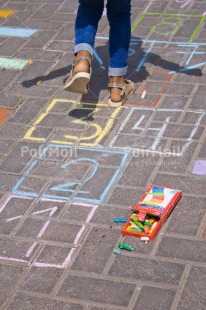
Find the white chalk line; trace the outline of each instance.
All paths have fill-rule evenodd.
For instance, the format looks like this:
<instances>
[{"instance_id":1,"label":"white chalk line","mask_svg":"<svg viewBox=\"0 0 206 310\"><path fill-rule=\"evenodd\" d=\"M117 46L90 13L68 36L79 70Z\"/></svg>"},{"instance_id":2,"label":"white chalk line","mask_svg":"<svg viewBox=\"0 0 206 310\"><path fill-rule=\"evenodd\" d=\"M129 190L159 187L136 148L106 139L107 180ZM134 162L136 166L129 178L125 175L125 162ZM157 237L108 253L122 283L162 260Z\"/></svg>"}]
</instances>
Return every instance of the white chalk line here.
<instances>
[{"instance_id":1,"label":"white chalk line","mask_svg":"<svg viewBox=\"0 0 206 310\"><path fill-rule=\"evenodd\" d=\"M127 123L130 119L132 115L135 110L151 111L162 112L182 112L185 110L181 109L160 109L144 107L132 107L129 112L125 119L122 123L116 135L114 136L108 146L112 149L132 151L150 152L162 155L164 155L164 152L158 151L156 151L156 148L159 143L166 128L168 126L170 117L169 118L167 117L158 135L150 149L133 148L128 146L122 147L115 146L115 143L119 135L125 127ZM198 129L199 126L202 119L206 113L206 112L201 110L198 111L190 109L185 112L196 114L200 114L200 116L197 121L194 125L195 126L192 131L188 139L186 139L187 142L183 145L182 150L182 151L178 153L170 152L166 152L167 156L172 155L179 157L183 155L185 151L193 141L193 138ZM132 129L140 124L143 119L144 114L137 122ZM147 128L147 130L152 130L152 128ZM154 129L153 127L153 130L158 130L158 128Z\"/></svg>"}]
</instances>

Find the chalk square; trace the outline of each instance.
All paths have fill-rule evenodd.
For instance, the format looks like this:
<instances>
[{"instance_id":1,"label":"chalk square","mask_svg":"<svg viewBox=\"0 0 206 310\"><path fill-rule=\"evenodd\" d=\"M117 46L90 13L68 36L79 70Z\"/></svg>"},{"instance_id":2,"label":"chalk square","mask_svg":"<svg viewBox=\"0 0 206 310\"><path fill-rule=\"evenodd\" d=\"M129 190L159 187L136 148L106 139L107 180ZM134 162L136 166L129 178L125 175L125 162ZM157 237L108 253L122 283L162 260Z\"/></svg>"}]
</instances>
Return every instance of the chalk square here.
<instances>
[{"instance_id":1,"label":"chalk square","mask_svg":"<svg viewBox=\"0 0 206 310\"><path fill-rule=\"evenodd\" d=\"M192 174L202 175L206 175L206 160L196 160L193 166L192 170Z\"/></svg>"},{"instance_id":2,"label":"chalk square","mask_svg":"<svg viewBox=\"0 0 206 310\"><path fill-rule=\"evenodd\" d=\"M200 15L196 14L174 14L155 12L144 12L132 27L132 32L133 34L138 26L143 27L150 27L150 33L156 35L155 38L158 41L159 38L164 40L176 35L179 30L183 27L184 22L193 19L196 23L190 33L187 26L188 36L188 42L192 42L196 36L199 29L204 22L205 16Z\"/></svg>"},{"instance_id":3,"label":"chalk square","mask_svg":"<svg viewBox=\"0 0 206 310\"><path fill-rule=\"evenodd\" d=\"M66 158L68 159L58 168L64 170L65 175L69 175L68 170L72 166L85 165L86 168L90 168L89 173L83 176L81 181L74 181L68 177L65 181L65 177L60 178L58 183L54 176L53 180L50 173L49 176L40 176L39 179L37 175L35 178L37 184L44 181L45 185L41 185L42 190L36 191L34 186L32 187L25 186L31 177L33 171L39 163L39 162L50 149L52 153L55 147L67 149L70 154L71 146L49 144L40 154L38 158L34 160L14 187L12 191L15 195L19 195L29 197L36 197L41 196L50 199L58 199L68 201L80 201L97 204L101 203L110 189L121 170L128 156L129 152L116 151L106 150L95 148L77 147L75 156ZM117 164L111 167L111 158L116 160ZM104 175L104 182L100 181L102 174ZM98 152L100 159L93 156ZM80 153L78 156L78 150Z\"/></svg>"},{"instance_id":4,"label":"chalk square","mask_svg":"<svg viewBox=\"0 0 206 310\"><path fill-rule=\"evenodd\" d=\"M37 135L37 130L45 126L53 129L53 123L58 124L58 130L61 134L61 128L62 130L62 138L60 134L57 139L55 135L51 142L57 144L71 145L77 143L82 146L90 146L90 147L98 145L102 140L111 130L115 124L115 120L120 111L122 107L115 109L116 110L111 109L108 118L103 119L104 123L100 124L95 121L91 122L91 118L94 118L95 113L99 114L101 110L108 107L108 105L103 103L98 103L98 104L90 102L90 103L77 102L73 100L61 99L54 99L50 104L44 113L41 114L35 121L33 125L27 132L24 137L24 139L29 140L43 142L45 141L45 137ZM71 110L66 114L62 114L55 111L55 106L61 104L59 103L68 104L68 110ZM82 134L86 132L86 137Z\"/></svg>"}]
</instances>

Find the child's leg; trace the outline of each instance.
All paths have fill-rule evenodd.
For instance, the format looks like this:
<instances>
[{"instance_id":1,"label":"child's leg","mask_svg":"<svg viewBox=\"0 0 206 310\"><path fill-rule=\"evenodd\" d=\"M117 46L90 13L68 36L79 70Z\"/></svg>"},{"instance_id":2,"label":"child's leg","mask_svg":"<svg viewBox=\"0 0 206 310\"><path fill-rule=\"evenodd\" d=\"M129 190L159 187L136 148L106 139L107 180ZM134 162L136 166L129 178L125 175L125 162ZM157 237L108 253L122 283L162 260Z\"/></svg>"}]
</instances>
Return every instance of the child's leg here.
<instances>
[{"instance_id":1,"label":"child's leg","mask_svg":"<svg viewBox=\"0 0 206 310\"><path fill-rule=\"evenodd\" d=\"M115 83L120 84L124 83L124 75L126 74L127 70L128 53L131 35L131 22L130 18L131 12L131 0L108 0L107 7L107 14L110 26L109 46L110 54L109 77L109 83ZM117 102L121 100L121 89L115 87L111 89L111 96L112 100ZM130 84L126 84L129 92L132 88Z\"/></svg>"},{"instance_id":2,"label":"child's leg","mask_svg":"<svg viewBox=\"0 0 206 310\"><path fill-rule=\"evenodd\" d=\"M91 58L93 56L94 44L96 34L98 26L98 23L102 15L104 7L104 0L79 0L79 6L75 26L75 42L74 53L77 57L82 56L86 56ZM81 60L83 61L78 62L75 68L74 73L80 71L89 70L88 65L90 64L85 60Z\"/></svg>"},{"instance_id":3,"label":"child's leg","mask_svg":"<svg viewBox=\"0 0 206 310\"><path fill-rule=\"evenodd\" d=\"M98 23L102 15L104 6L104 0L79 0L79 6L75 26L75 40L74 53L76 57L71 71L70 76L66 81L64 89L73 92L84 94L86 94L88 90L88 84L90 79L91 71L91 62L93 54L95 37L97 31Z\"/></svg>"}]
</instances>

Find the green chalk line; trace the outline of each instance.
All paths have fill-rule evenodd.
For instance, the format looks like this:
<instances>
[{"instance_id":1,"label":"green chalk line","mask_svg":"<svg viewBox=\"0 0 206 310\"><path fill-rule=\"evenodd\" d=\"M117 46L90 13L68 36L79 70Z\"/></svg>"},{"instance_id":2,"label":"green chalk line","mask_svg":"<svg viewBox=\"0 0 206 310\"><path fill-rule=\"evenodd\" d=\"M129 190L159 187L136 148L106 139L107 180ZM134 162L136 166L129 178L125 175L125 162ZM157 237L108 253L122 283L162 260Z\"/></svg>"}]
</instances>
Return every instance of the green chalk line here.
<instances>
[{"instance_id":1,"label":"green chalk line","mask_svg":"<svg viewBox=\"0 0 206 310\"><path fill-rule=\"evenodd\" d=\"M3 69L9 69L20 70L24 68L28 63L28 60L17 59L13 58L12 59L10 58L0 57L0 68Z\"/></svg>"},{"instance_id":2,"label":"green chalk line","mask_svg":"<svg viewBox=\"0 0 206 310\"><path fill-rule=\"evenodd\" d=\"M197 26L190 37L188 42L192 42L201 26L202 26L203 22L204 22L205 16L192 14L176 14L166 13L162 13L154 12L156 13L148 12L149 13L145 12L140 17L135 23L132 28L131 32L133 32L137 27L145 16L155 16L153 15L159 16L157 15L164 17L184 17L199 18L200 20L199 24ZM173 34L175 34L174 32ZM177 30L178 32L178 29Z\"/></svg>"}]
</instances>

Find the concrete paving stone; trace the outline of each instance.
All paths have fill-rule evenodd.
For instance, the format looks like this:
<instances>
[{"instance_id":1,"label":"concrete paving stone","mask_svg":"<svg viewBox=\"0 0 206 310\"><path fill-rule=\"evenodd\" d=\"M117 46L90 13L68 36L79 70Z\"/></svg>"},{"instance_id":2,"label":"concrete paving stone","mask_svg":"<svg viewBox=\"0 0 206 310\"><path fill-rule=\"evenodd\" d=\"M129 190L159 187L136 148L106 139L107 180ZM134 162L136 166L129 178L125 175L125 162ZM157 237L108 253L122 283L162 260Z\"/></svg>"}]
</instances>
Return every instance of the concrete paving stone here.
<instances>
[{"instance_id":1,"label":"concrete paving stone","mask_svg":"<svg viewBox=\"0 0 206 310\"><path fill-rule=\"evenodd\" d=\"M61 145L56 145L50 144L49 147L44 150L44 153L41 154L41 158L44 159L54 161L65 161L66 158L72 158L76 157L76 148L68 148L67 146Z\"/></svg>"},{"instance_id":2,"label":"concrete paving stone","mask_svg":"<svg viewBox=\"0 0 206 310\"><path fill-rule=\"evenodd\" d=\"M46 187L48 185L48 181L44 179L28 177L25 177L21 183L18 187L18 194L20 194L24 196L27 196L28 193L32 193L30 195L34 196L32 197L37 197ZM17 193L16 192L16 185L15 188L15 192L13 188L13 192Z\"/></svg>"},{"instance_id":3,"label":"concrete paving stone","mask_svg":"<svg viewBox=\"0 0 206 310\"><path fill-rule=\"evenodd\" d=\"M73 131L72 130L74 129L83 131L84 130L86 126L84 122L75 122L76 119L71 116L68 114L53 113L49 113L41 120L40 125L43 126L51 128L53 128L54 124L56 124L55 130L56 129L66 129L67 133L67 135L72 135Z\"/></svg>"},{"instance_id":4,"label":"concrete paving stone","mask_svg":"<svg viewBox=\"0 0 206 310\"><path fill-rule=\"evenodd\" d=\"M202 233L202 238L205 239L206 239L206 224L205 226Z\"/></svg>"},{"instance_id":5,"label":"concrete paving stone","mask_svg":"<svg viewBox=\"0 0 206 310\"><path fill-rule=\"evenodd\" d=\"M202 145L198 155L200 157L204 157L202 158L206 157L206 139L205 139Z\"/></svg>"},{"instance_id":6,"label":"concrete paving stone","mask_svg":"<svg viewBox=\"0 0 206 310\"><path fill-rule=\"evenodd\" d=\"M126 279L132 279L138 281L147 281L159 283L171 284L178 285L181 277L181 275L184 269L184 265L180 264L161 261L136 257L130 257L126 255L119 255L114 261L109 271L109 275Z\"/></svg>"},{"instance_id":7,"label":"concrete paving stone","mask_svg":"<svg viewBox=\"0 0 206 310\"><path fill-rule=\"evenodd\" d=\"M91 310L108 310L108 308L104 307L103 309L103 305L102 307L98 308L100 307L94 307L88 308Z\"/></svg>"},{"instance_id":8,"label":"concrete paving stone","mask_svg":"<svg viewBox=\"0 0 206 310\"><path fill-rule=\"evenodd\" d=\"M51 61L49 62L43 61L45 62L40 61L36 60L38 61L34 61L34 63L30 66L29 66L28 70L23 71L19 77L18 76L17 82L22 84L25 88L29 88L35 85L36 87L36 83L44 77L45 72L52 66L52 62ZM39 49L38 48L37 53L35 53L36 55L39 51ZM29 59L32 57L28 57Z\"/></svg>"},{"instance_id":9,"label":"concrete paving stone","mask_svg":"<svg viewBox=\"0 0 206 310\"><path fill-rule=\"evenodd\" d=\"M82 222L87 220L87 218L92 210L92 204L91 207L87 207L79 205L71 204L68 208L66 213L64 213L62 217L64 220L71 221Z\"/></svg>"},{"instance_id":10,"label":"concrete paving stone","mask_svg":"<svg viewBox=\"0 0 206 310\"><path fill-rule=\"evenodd\" d=\"M27 256L26 255L27 253L33 245L33 242L23 241L18 240L20 239L2 239L4 238L0 239L1 250L1 254L0 259L3 262L12 262L16 264L23 264L27 266L28 268L28 263L31 259ZM37 248L36 246L34 249L34 253L36 252Z\"/></svg>"},{"instance_id":11,"label":"concrete paving stone","mask_svg":"<svg viewBox=\"0 0 206 310\"><path fill-rule=\"evenodd\" d=\"M133 188L133 189L125 187L124 185L121 187L116 186L114 190L109 195L107 203L109 204L122 205L129 206L133 206L137 204L143 194L144 191L142 189L142 191L138 189Z\"/></svg>"},{"instance_id":12,"label":"concrete paving stone","mask_svg":"<svg viewBox=\"0 0 206 310\"><path fill-rule=\"evenodd\" d=\"M134 284L114 281L102 279L90 278L81 276L69 275L66 279L59 291L58 295L64 297L72 298L80 300L88 300L95 301L100 303L105 304L105 302L110 305L114 305L128 306L129 302L134 290L135 286Z\"/></svg>"},{"instance_id":13,"label":"concrete paving stone","mask_svg":"<svg viewBox=\"0 0 206 310\"><path fill-rule=\"evenodd\" d=\"M19 222L19 221L24 215L27 210L33 202L33 199L23 198L11 197L8 202L6 200L6 204L3 204L3 209L1 212L0 223L0 233L2 234L9 235L13 230Z\"/></svg>"},{"instance_id":14,"label":"concrete paving stone","mask_svg":"<svg viewBox=\"0 0 206 310\"><path fill-rule=\"evenodd\" d=\"M74 23L70 23L65 26L65 27L58 31L53 38L54 39L59 40L63 40L68 41L73 40L74 36Z\"/></svg>"},{"instance_id":15,"label":"concrete paving stone","mask_svg":"<svg viewBox=\"0 0 206 310\"><path fill-rule=\"evenodd\" d=\"M102 273L105 266L111 254L120 235L120 231L114 231L111 229L93 228L86 240L85 240L83 245L75 260L75 261L72 265L71 270L78 270L82 272Z\"/></svg>"},{"instance_id":16,"label":"concrete paving stone","mask_svg":"<svg viewBox=\"0 0 206 310\"><path fill-rule=\"evenodd\" d=\"M200 113L194 113L193 111L191 112L186 112L183 119L182 118L182 123L190 124L194 124L192 125L197 124L200 120L201 117L201 120L200 124L204 126L205 124L203 120L204 119L204 115L202 119L201 116L202 118L202 114L203 116L204 112L203 113L199 112Z\"/></svg>"},{"instance_id":17,"label":"concrete paving stone","mask_svg":"<svg viewBox=\"0 0 206 310\"><path fill-rule=\"evenodd\" d=\"M62 274L62 270L54 268L44 268L32 267L29 272L25 278L22 282L20 288L22 290L42 293L47 294L51 293L54 287L58 281Z\"/></svg>"},{"instance_id":18,"label":"concrete paving stone","mask_svg":"<svg viewBox=\"0 0 206 310\"><path fill-rule=\"evenodd\" d=\"M105 194L103 193L111 186L111 182L114 181L115 177L114 178L116 171L117 173L117 169L108 168L110 169L98 167L94 177L89 180L89 182L82 183L79 193L77 196L82 198L89 199L98 199L102 200ZM85 194L80 191L86 192Z\"/></svg>"},{"instance_id":19,"label":"concrete paving stone","mask_svg":"<svg viewBox=\"0 0 206 310\"><path fill-rule=\"evenodd\" d=\"M190 105L190 108L195 109L202 109L204 110L205 105L204 98L206 95L206 90L204 85L199 85L197 92L196 92L192 101Z\"/></svg>"},{"instance_id":20,"label":"concrete paving stone","mask_svg":"<svg viewBox=\"0 0 206 310\"><path fill-rule=\"evenodd\" d=\"M68 11L62 12L57 11L57 12L54 16L53 14L52 18L49 20L56 23L75 23L76 17L76 15L72 13L66 12Z\"/></svg>"},{"instance_id":21,"label":"concrete paving stone","mask_svg":"<svg viewBox=\"0 0 206 310\"><path fill-rule=\"evenodd\" d=\"M30 98L23 103L21 105L15 112L9 120L9 122L13 122L22 124L27 125L29 125L39 112L44 106L45 104L45 100L42 99Z\"/></svg>"},{"instance_id":22,"label":"concrete paving stone","mask_svg":"<svg viewBox=\"0 0 206 310\"><path fill-rule=\"evenodd\" d=\"M165 94L170 94L179 95L190 96L194 88L194 85L192 84L183 84L177 83L179 84L174 83L170 83L167 87L165 91Z\"/></svg>"},{"instance_id":23,"label":"concrete paving stone","mask_svg":"<svg viewBox=\"0 0 206 310\"><path fill-rule=\"evenodd\" d=\"M29 175L34 176L41 176L49 180L56 180L65 181L69 180L72 182L80 182L84 180L90 169L89 165L85 166L86 165L79 166L81 165L76 165L71 163L68 167L64 168L65 164L70 162L64 162L64 165L60 164L62 163L61 162L55 161L54 162L43 160L45 161L39 161Z\"/></svg>"},{"instance_id":24,"label":"concrete paving stone","mask_svg":"<svg viewBox=\"0 0 206 310\"><path fill-rule=\"evenodd\" d=\"M1 264L0 267L1 276L0 293L0 305L1 307L8 297L12 295L14 291L14 287L20 279L24 271L23 268L14 266L5 265Z\"/></svg>"},{"instance_id":25,"label":"concrete paving stone","mask_svg":"<svg viewBox=\"0 0 206 310\"><path fill-rule=\"evenodd\" d=\"M194 307L198 310L202 310L205 308L206 300L205 293L206 273L206 269L201 267L192 267L184 289L180 299L180 301L177 307L178 310L191 309Z\"/></svg>"},{"instance_id":26,"label":"concrete paving stone","mask_svg":"<svg viewBox=\"0 0 206 310\"><path fill-rule=\"evenodd\" d=\"M54 22L51 22L51 19L47 20L41 20L33 18L33 15L29 20L25 22L25 28L26 26L30 28L39 30L40 31L48 30L59 31L64 25L65 27L65 23L62 21L58 23Z\"/></svg>"},{"instance_id":27,"label":"concrete paving stone","mask_svg":"<svg viewBox=\"0 0 206 310\"><path fill-rule=\"evenodd\" d=\"M73 153L73 156L76 157L80 158L84 157L85 158L89 158L95 161L99 164L99 166L107 168L111 168L119 167L121 164L124 153L121 151L106 150L102 150L98 148L92 148L90 151L90 148L85 147L75 148L75 153Z\"/></svg>"},{"instance_id":28,"label":"concrete paving stone","mask_svg":"<svg viewBox=\"0 0 206 310\"><path fill-rule=\"evenodd\" d=\"M29 11L33 11L38 10L38 8L42 6L42 3L38 5L36 2L36 4L34 3L28 3L16 2L12 2L10 1L6 4L7 8L8 9L12 10Z\"/></svg>"},{"instance_id":29,"label":"concrete paving stone","mask_svg":"<svg viewBox=\"0 0 206 310\"><path fill-rule=\"evenodd\" d=\"M38 139L39 137L39 140L36 140L40 143L47 141L51 135L54 129L50 128L44 128L40 126L36 126L35 128L35 132L31 134L31 141L33 136ZM45 140L40 140L43 139ZM29 141L29 138L28 139Z\"/></svg>"},{"instance_id":30,"label":"concrete paving stone","mask_svg":"<svg viewBox=\"0 0 206 310\"><path fill-rule=\"evenodd\" d=\"M147 12L153 12L151 13L155 12L160 13L158 12L163 12L167 5L167 4L166 2L158 1L154 2L156 3L152 3L150 7L149 7Z\"/></svg>"},{"instance_id":31,"label":"concrete paving stone","mask_svg":"<svg viewBox=\"0 0 206 310\"><path fill-rule=\"evenodd\" d=\"M123 128L122 127L120 133L122 133L135 134L140 135L148 123L149 120L153 112L153 111L142 110L137 109L133 109L132 114L129 110L127 114L128 120L125 124ZM131 113L131 116L129 116L129 112Z\"/></svg>"},{"instance_id":32,"label":"concrete paving stone","mask_svg":"<svg viewBox=\"0 0 206 310\"><path fill-rule=\"evenodd\" d=\"M41 19L46 20L50 18L56 11L59 7L59 5L57 4L48 4L48 3L41 6L42 7L38 10L35 10L35 12L32 16L32 19Z\"/></svg>"},{"instance_id":33,"label":"concrete paving stone","mask_svg":"<svg viewBox=\"0 0 206 310\"><path fill-rule=\"evenodd\" d=\"M25 48L24 50L24 48L16 54L15 57L25 59L30 59L38 61L39 60L41 61L41 65L45 66L44 65L44 62L42 65L42 61L50 62L54 61L59 58L62 54L61 52L45 51L44 49L44 51L40 49ZM50 63L49 65L51 65ZM36 69L36 66L35 67Z\"/></svg>"},{"instance_id":34,"label":"concrete paving stone","mask_svg":"<svg viewBox=\"0 0 206 310\"><path fill-rule=\"evenodd\" d=\"M72 247L63 247L51 245L45 245L39 254L35 259L35 263L44 265L45 263L45 267L48 264L55 265L54 267L57 265L62 267L67 258L70 252L71 248Z\"/></svg>"},{"instance_id":35,"label":"concrete paving stone","mask_svg":"<svg viewBox=\"0 0 206 310\"><path fill-rule=\"evenodd\" d=\"M118 183L120 185L142 187L147 183L149 179L151 174L156 166L158 160L158 156L155 155L154 157L150 156L146 157L147 158L141 157L141 153L140 155L136 157L134 156L132 160L131 160L122 177Z\"/></svg>"},{"instance_id":36,"label":"concrete paving stone","mask_svg":"<svg viewBox=\"0 0 206 310\"><path fill-rule=\"evenodd\" d=\"M26 88L22 85L17 84L10 88L9 90L11 94L14 94L32 97L46 98L50 98L55 95L55 94L57 91L57 87L50 87L38 85L39 86L35 85L37 86L32 85L32 87L28 88ZM38 91L37 89L38 87Z\"/></svg>"},{"instance_id":37,"label":"concrete paving stone","mask_svg":"<svg viewBox=\"0 0 206 310\"><path fill-rule=\"evenodd\" d=\"M36 33L30 38L28 39L26 45L25 43L24 47L33 48L42 48L48 44L54 37L55 36L55 32L53 31L48 31L44 30Z\"/></svg>"},{"instance_id":38,"label":"concrete paving stone","mask_svg":"<svg viewBox=\"0 0 206 310\"><path fill-rule=\"evenodd\" d=\"M81 225L75 224L70 224L62 222L58 222L50 221L50 222L46 229L41 238L43 240L59 242L64 243L69 243L73 244L77 234L80 230L81 229ZM45 220L26 219L22 227L18 230L17 235L18 236L20 236L28 238L36 238L45 224Z\"/></svg>"},{"instance_id":39,"label":"concrete paving stone","mask_svg":"<svg viewBox=\"0 0 206 310\"><path fill-rule=\"evenodd\" d=\"M205 242L194 240L182 239L171 237L167 237L167 236L162 239L162 240L160 244L156 255L159 256L169 257L175 259L182 259L191 261L196 262L205 262L206 260L206 251Z\"/></svg>"},{"instance_id":40,"label":"concrete paving stone","mask_svg":"<svg viewBox=\"0 0 206 310\"><path fill-rule=\"evenodd\" d=\"M115 147L122 151L128 151L131 147L135 154L141 153L139 154L148 154L151 148L154 143L156 144L156 137L152 137L148 135L149 136L142 137L135 135L131 135L121 134L116 136L116 139L113 145ZM167 141L162 139L158 144L156 148L157 149L164 150L166 142Z\"/></svg>"},{"instance_id":41,"label":"concrete paving stone","mask_svg":"<svg viewBox=\"0 0 206 310\"><path fill-rule=\"evenodd\" d=\"M6 123L0 128L0 132L1 138L8 139L17 141L15 140L22 138L25 132L25 127L21 124L22 125L18 124Z\"/></svg>"},{"instance_id":42,"label":"concrete paving stone","mask_svg":"<svg viewBox=\"0 0 206 310\"><path fill-rule=\"evenodd\" d=\"M5 42L5 43L1 45L0 50L0 52L1 56L5 56L10 57L16 54L16 52L22 45L23 47L24 41L20 38L15 38L15 40L14 41L12 37ZM26 59L28 58L21 57L19 58Z\"/></svg>"},{"instance_id":43,"label":"concrete paving stone","mask_svg":"<svg viewBox=\"0 0 206 310\"><path fill-rule=\"evenodd\" d=\"M160 108L165 109L183 109L185 106L188 100L189 99L183 96L179 97L171 96L164 95L164 97L161 105Z\"/></svg>"},{"instance_id":44,"label":"concrete paving stone","mask_svg":"<svg viewBox=\"0 0 206 310\"><path fill-rule=\"evenodd\" d=\"M182 152L185 144L187 143L177 141L173 141L168 149L171 153L171 155L167 155L164 157L160 165L160 171L164 171L168 172L171 171L179 173L187 173L189 164L190 164L191 158L193 155L196 149L198 144L194 142L190 144L182 156L177 156L174 154L178 154ZM165 153L166 154L166 150Z\"/></svg>"},{"instance_id":45,"label":"concrete paving stone","mask_svg":"<svg viewBox=\"0 0 206 310\"><path fill-rule=\"evenodd\" d=\"M170 309L171 306L175 296L175 290L164 289L160 288L152 287L146 287L144 286L141 290L138 298L135 305L134 305L133 309L136 310L143 309L141 308L145 306L146 303L148 310L152 310L156 308L159 309Z\"/></svg>"},{"instance_id":46,"label":"concrete paving stone","mask_svg":"<svg viewBox=\"0 0 206 310\"><path fill-rule=\"evenodd\" d=\"M55 40L54 40L50 43L49 43L46 49L47 50L64 52L68 52L69 48L70 50L70 45L71 43L67 41Z\"/></svg>"},{"instance_id":47,"label":"concrete paving stone","mask_svg":"<svg viewBox=\"0 0 206 310\"><path fill-rule=\"evenodd\" d=\"M15 142L13 141L0 140L0 160L7 154L9 153L15 144Z\"/></svg>"},{"instance_id":48,"label":"concrete paving stone","mask_svg":"<svg viewBox=\"0 0 206 310\"><path fill-rule=\"evenodd\" d=\"M16 96L12 96L8 94L4 93L6 94L0 94L0 105L1 107L12 108L16 108L23 100L23 98Z\"/></svg>"},{"instance_id":49,"label":"concrete paving stone","mask_svg":"<svg viewBox=\"0 0 206 310\"><path fill-rule=\"evenodd\" d=\"M13 175L9 175L0 173L0 191L5 192L11 192L12 189L16 183L17 183L18 179L17 177Z\"/></svg>"},{"instance_id":50,"label":"concrete paving stone","mask_svg":"<svg viewBox=\"0 0 206 310\"><path fill-rule=\"evenodd\" d=\"M173 175L169 174L162 174L158 173L155 178L154 177L153 183L161 186L165 186L173 188L182 190L184 195L184 193L196 195L204 195L205 191L205 185L201 178L196 177L186 176Z\"/></svg>"},{"instance_id":51,"label":"concrete paving stone","mask_svg":"<svg viewBox=\"0 0 206 310\"><path fill-rule=\"evenodd\" d=\"M174 37L177 41L179 37L180 38L186 38L186 39L191 36L192 32L195 30L192 30L197 28L200 21L200 19L191 18L193 19L187 18L189 19L184 19L184 27L179 27L178 31L175 33Z\"/></svg>"},{"instance_id":52,"label":"concrete paving stone","mask_svg":"<svg viewBox=\"0 0 206 310\"><path fill-rule=\"evenodd\" d=\"M36 217L47 217L45 216L53 217L55 218L59 216L59 214L65 206L65 202L58 201L52 200L43 199L39 199L35 204L32 210L31 211L31 215L33 215Z\"/></svg>"},{"instance_id":53,"label":"concrete paving stone","mask_svg":"<svg viewBox=\"0 0 206 310\"><path fill-rule=\"evenodd\" d=\"M31 143L19 142L6 158L1 162L0 167L0 171L21 174L25 167L31 160L34 157L38 156L39 149L39 145L36 143Z\"/></svg>"},{"instance_id":54,"label":"concrete paving stone","mask_svg":"<svg viewBox=\"0 0 206 310\"><path fill-rule=\"evenodd\" d=\"M146 244L146 243L141 241L139 238L127 236L124 236L123 239L123 243L133 246L135 248L135 252L138 253L142 254L147 255L148 258L150 258L150 254L151 252L154 248L156 246L155 241L150 242ZM127 253L123 250L122 254L126 254ZM131 211L129 215L130 217L131 213Z\"/></svg>"},{"instance_id":55,"label":"concrete paving stone","mask_svg":"<svg viewBox=\"0 0 206 310\"><path fill-rule=\"evenodd\" d=\"M19 310L17 309L25 310L29 310L27 309L34 310L40 310L45 309L54 310L58 309L59 310L81 310L85 308L81 305L68 302L63 302L56 300L54 300L43 298L28 296L21 294L16 294L16 295L12 301L8 308L8 310Z\"/></svg>"},{"instance_id":56,"label":"concrete paving stone","mask_svg":"<svg viewBox=\"0 0 206 310\"><path fill-rule=\"evenodd\" d=\"M21 27L25 28L25 26L24 21L30 17L33 13L33 11L31 10L26 11L22 11L16 10L14 14L7 19L5 21L3 25L5 27ZM8 10L8 7L7 8ZM23 40L22 41L23 43Z\"/></svg>"},{"instance_id":57,"label":"concrete paving stone","mask_svg":"<svg viewBox=\"0 0 206 310\"><path fill-rule=\"evenodd\" d=\"M131 211L130 212L129 206L123 209L111 207L106 205L107 206L101 206L95 211L94 215L91 220L91 224L92 223L107 225L113 226L113 227L121 229L123 225L122 223L114 223L114 219L117 218L123 218L127 219L130 215Z\"/></svg>"},{"instance_id":58,"label":"concrete paving stone","mask_svg":"<svg viewBox=\"0 0 206 310\"><path fill-rule=\"evenodd\" d=\"M69 0L65 1L59 8L58 11L60 12L64 12L73 13L73 15L76 11L78 7L78 5L75 0Z\"/></svg>"},{"instance_id":59,"label":"concrete paving stone","mask_svg":"<svg viewBox=\"0 0 206 310\"><path fill-rule=\"evenodd\" d=\"M167 227L166 232L167 233L178 234L182 234L186 236L194 236L196 235L199 228L199 226L203 218L206 211L205 204L206 206L206 199L204 198L198 198L198 202L197 204L197 199L195 197L183 196L179 202L170 216L169 226ZM181 224L179 223L183 223L183 225Z\"/></svg>"},{"instance_id":60,"label":"concrete paving stone","mask_svg":"<svg viewBox=\"0 0 206 310\"><path fill-rule=\"evenodd\" d=\"M174 125L170 124L169 124L165 130L164 134L163 132L163 137L167 137L179 139L187 139L190 137L192 130L193 132L194 126L185 125L181 125L177 124L175 127L177 128L175 129L174 130ZM199 140L201 137L204 130L204 128L199 126L193 137L193 139Z\"/></svg>"},{"instance_id":61,"label":"concrete paving stone","mask_svg":"<svg viewBox=\"0 0 206 310\"><path fill-rule=\"evenodd\" d=\"M16 71L12 70L5 70L1 69L1 77L2 77L0 81L0 92L3 93L6 89L7 87L8 89L8 85L11 84L12 81L16 78L19 73L19 72L15 70Z\"/></svg>"},{"instance_id":62,"label":"concrete paving stone","mask_svg":"<svg viewBox=\"0 0 206 310\"><path fill-rule=\"evenodd\" d=\"M179 118L181 115L181 110L180 112L164 111L159 111L157 110L153 118L153 121L158 121L165 122L166 118L169 117L170 117L170 122L177 122ZM173 108L172 106L171 109Z\"/></svg>"}]
</instances>

